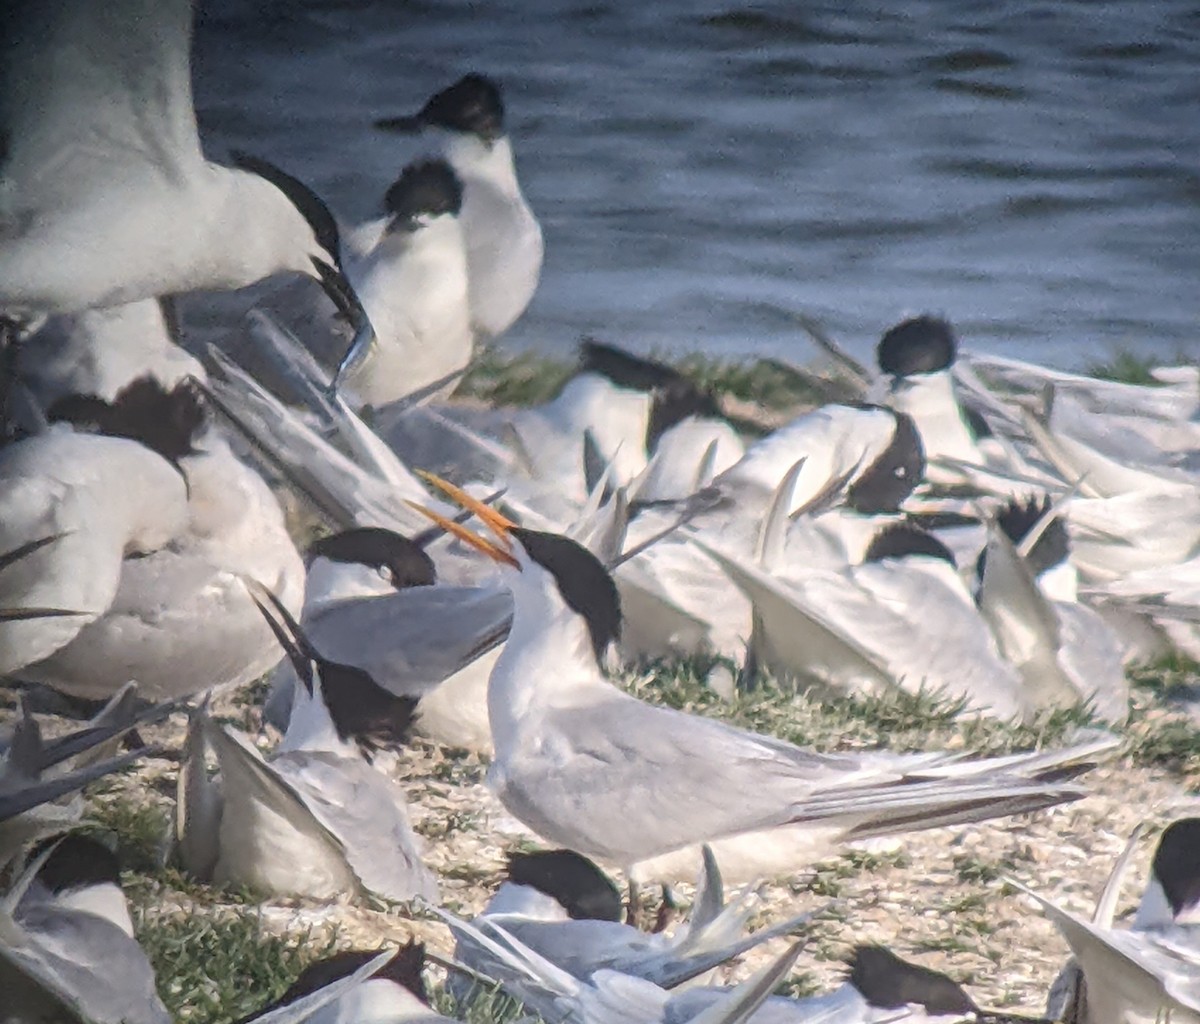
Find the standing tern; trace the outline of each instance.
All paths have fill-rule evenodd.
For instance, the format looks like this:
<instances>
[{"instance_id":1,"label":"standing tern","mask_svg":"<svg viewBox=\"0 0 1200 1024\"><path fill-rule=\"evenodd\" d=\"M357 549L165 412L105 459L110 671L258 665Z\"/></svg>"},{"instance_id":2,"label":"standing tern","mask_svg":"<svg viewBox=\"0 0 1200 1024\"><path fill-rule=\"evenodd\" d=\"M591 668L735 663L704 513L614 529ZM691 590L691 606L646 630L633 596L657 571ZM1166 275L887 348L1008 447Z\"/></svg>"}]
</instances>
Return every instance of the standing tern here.
<instances>
[{"instance_id":1,"label":"standing tern","mask_svg":"<svg viewBox=\"0 0 1200 1024\"><path fill-rule=\"evenodd\" d=\"M184 865L199 878L238 882L266 892L329 899L364 890L388 899L436 898L436 880L421 861L421 846L408 821L404 791L367 761L377 748L401 743L411 723L414 700L391 696L360 670L322 659L271 593L256 583L248 585L297 671L294 704L288 728L274 757L268 762L245 736L211 720L203 707L193 714L178 784L176 832ZM209 747L216 755L221 779L219 791L206 772L205 753Z\"/></svg>"},{"instance_id":2,"label":"standing tern","mask_svg":"<svg viewBox=\"0 0 1200 1024\"><path fill-rule=\"evenodd\" d=\"M1084 795L1064 779L1087 769L1080 762L1113 745L1113 737L1095 738L1069 749L974 761L948 752L913 754L819 754L710 719L644 703L609 684L600 665L621 628L620 602L613 579L593 554L564 537L523 529L443 480L440 486L485 523L497 539L490 541L432 511L429 517L496 560L515 599L512 631L489 682L489 715L496 755L487 780L511 814L551 842L624 868L632 881L673 879L692 872L703 843L710 843L725 874L741 879L792 872L844 841L970 822L1052 806Z\"/></svg>"},{"instance_id":3,"label":"standing tern","mask_svg":"<svg viewBox=\"0 0 1200 1024\"><path fill-rule=\"evenodd\" d=\"M461 219L467 248L471 320L479 341L502 335L527 308L538 285L543 257L543 239L540 225L521 192L514 164L512 143L506 131L504 105L499 85L484 75L471 73L431 97L415 115L377 120L380 129L420 134L422 143L434 147L452 166L464 186Z\"/></svg>"},{"instance_id":4,"label":"standing tern","mask_svg":"<svg viewBox=\"0 0 1200 1024\"><path fill-rule=\"evenodd\" d=\"M27 325L46 314L76 312L201 289L236 289L285 270L314 276L350 321L364 347L371 334L370 324L344 274L336 222L323 202L301 182L261 159L237 155L234 168L207 161L200 150L191 87L192 0L123 0L100 4L85 0L15 0L0 8L0 140L0 314L10 324Z\"/></svg>"}]
</instances>

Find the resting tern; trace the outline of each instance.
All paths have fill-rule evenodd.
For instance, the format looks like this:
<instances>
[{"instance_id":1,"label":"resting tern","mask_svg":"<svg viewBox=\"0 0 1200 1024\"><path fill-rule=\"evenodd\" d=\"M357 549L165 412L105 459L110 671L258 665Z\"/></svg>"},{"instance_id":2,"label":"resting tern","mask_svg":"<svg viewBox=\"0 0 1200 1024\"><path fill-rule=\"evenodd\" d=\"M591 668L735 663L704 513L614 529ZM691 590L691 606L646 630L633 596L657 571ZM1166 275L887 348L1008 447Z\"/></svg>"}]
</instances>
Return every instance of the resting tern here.
<instances>
[{"instance_id":1,"label":"resting tern","mask_svg":"<svg viewBox=\"0 0 1200 1024\"><path fill-rule=\"evenodd\" d=\"M431 511L430 518L497 560L515 601L512 631L489 682L488 708L496 753L488 783L513 815L551 842L624 868L632 881L672 879L692 872L702 844L710 842L725 874L741 879L795 870L842 841L967 822L1049 806L1079 797L1083 791L1062 782L1074 763L1112 745L1110 736L1066 750L973 761L949 753L826 755L676 710L648 705L616 688L603 677L602 659L621 629L621 611L615 583L601 563L581 546L561 536L523 529L443 480L441 487L489 526L497 541L489 541Z\"/></svg>"},{"instance_id":2,"label":"resting tern","mask_svg":"<svg viewBox=\"0 0 1200 1024\"><path fill-rule=\"evenodd\" d=\"M189 383L169 391L141 378L108 403L94 398L67 399L56 406L57 414L102 433L77 433L60 426L0 452L0 476L10 481L3 492L6 544L45 543L19 575L9 568L0 578L0 592L17 592L21 604L44 604L88 613L37 623L0 623L13 639L0 658L0 669L78 696L103 700L134 678L142 695L155 700L250 682L279 661L279 651L240 582L240 574L254 575L295 610L302 598L303 565L286 530L281 509L263 479L233 456L225 440L212 430L205 431L206 407Z\"/></svg>"},{"instance_id":3,"label":"resting tern","mask_svg":"<svg viewBox=\"0 0 1200 1024\"><path fill-rule=\"evenodd\" d=\"M152 966L134 936L133 925L120 884L118 859L101 841L74 833L55 841L31 862L30 870L4 902L17 904L0 908L0 984L6 996L5 1011L19 1021L94 1021L100 1024L169 1024L171 1018L157 994Z\"/></svg>"},{"instance_id":4,"label":"resting tern","mask_svg":"<svg viewBox=\"0 0 1200 1024\"><path fill-rule=\"evenodd\" d=\"M184 865L199 878L238 882L266 892L329 899L363 890L388 899L436 898L436 881L421 861L421 846L408 821L404 792L366 760L379 747L401 743L410 726L414 700L392 697L360 670L323 659L264 587L250 586L297 671L294 702L288 728L274 757L266 761L245 736L211 720L203 707L193 714L178 784L176 833ZM205 749L213 749L219 766L220 788L207 776Z\"/></svg>"},{"instance_id":5,"label":"resting tern","mask_svg":"<svg viewBox=\"0 0 1200 1024\"><path fill-rule=\"evenodd\" d=\"M588 859L565 849L509 854L508 878L473 924L485 933L497 926L528 948L582 981L598 970L611 969L670 988L700 977L715 967L775 937L796 932L814 916L808 913L746 935L743 931L757 900L746 892L726 905L721 877L711 851L704 851L704 865L689 923L674 934L648 933L621 921L621 897L613 883ZM485 975L491 975L495 966L486 949L461 936L454 953L458 961Z\"/></svg>"},{"instance_id":6,"label":"resting tern","mask_svg":"<svg viewBox=\"0 0 1200 1024\"><path fill-rule=\"evenodd\" d=\"M774 576L745 559L734 558L712 548L708 551L752 602L757 616L756 660L778 677L820 682L836 691L884 693L893 689L924 692L963 702L965 709L1011 720L1035 709L1024 702L1020 675L1000 656L995 640L980 615L948 549L930 534L905 524L890 524L877 533L860 565L806 572L793 581Z\"/></svg>"},{"instance_id":7,"label":"resting tern","mask_svg":"<svg viewBox=\"0 0 1200 1024\"><path fill-rule=\"evenodd\" d=\"M505 128L505 109L499 85L484 75L472 73L432 96L415 115L379 120L376 126L393 131L420 134L422 143L433 148L449 162L463 184L461 220L467 251L471 321L479 341L503 334L525 310L532 298L539 280L543 256L542 229L522 193L515 170L512 145Z\"/></svg>"},{"instance_id":8,"label":"resting tern","mask_svg":"<svg viewBox=\"0 0 1200 1024\"><path fill-rule=\"evenodd\" d=\"M58 400L71 395L94 395L109 401L136 379L148 375L170 390L189 376L203 381L206 375L202 364L181 347L173 303L162 299L149 299L118 306L51 317L20 350L18 365L19 377L46 410Z\"/></svg>"},{"instance_id":9,"label":"resting tern","mask_svg":"<svg viewBox=\"0 0 1200 1024\"><path fill-rule=\"evenodd\" d=\"M1064 909L1024 887L1016 885L1039 904L1069 943L1082 979L1072 1006L1065 1007L1080 1024L1148 1024L1165 1019L1192 1024L1200 1020L1200 917L1197 913L1197 898L1200 893L1200 820L1183 818L1164 830L1152 866L1152 877L1131 930L1112 929L1111 912L1101 907L1093 921ZM1115 890L1127 858L1122 857L1107 888Z\"/></svg>"},{"instance_id":10,"label":"resting tern","mask_svg":"<svg viewBox=\"0 0 1200 1024\"><path fill-rule=\"evenodd\" d=\"M307 589L301 625L314 649L330 660L360 668L392 695L418 700L413 731L448 746L490 753L491 738L487 720L487 681L500 649L490 645L505 635L511 615L511 598L502 587L437 585L435 564L420 544L383 528L360 528L325 537L310 546ZM295 684L295 668L286 662L273 679L269 711L275 724L287 721L287 705Z\"/></svg>"},{"instance_id":11,"label":"resting tern","mask_svg":"<svg viewBox=\"0 0 1200 1024\"><path fill-rule=\"evenodd\" d=\"M452 1019L437 1014L429 1005L429 997L422 974L425 954L423 943L410 942L394 952L345 950L309 965L283 994L259 1013L269 1016L295 1006L302 1001L337 985L375 961L377 965L372 974L315 1011L302 1017L304 1024L398 1024L409 1021L418 1021L430 1024L449 1023ZM256 1016L237 1023L251 1024L261 1018Z\"/></svg>"},{"instance_id":12,"label":"resting tern","mask_svg":"<svg viewBox=\"0 0 1200 1024\"><path fill-rule=\"evenodd\" d=\"M192 19L192 0L126 0L98 5L86 0L16 0L0 12L4 57L0 64L0 272L0 314L24 325L45 314L72 313L201 289L237 289L279 272L294 271L316 278L354 326L361 347L370 339L370 324L344 275L336 222L323 202L301 182L263 160L239 155L233 168L208 162L201 152L192 97L189 59Z\"/></svg>"}]
</instances>

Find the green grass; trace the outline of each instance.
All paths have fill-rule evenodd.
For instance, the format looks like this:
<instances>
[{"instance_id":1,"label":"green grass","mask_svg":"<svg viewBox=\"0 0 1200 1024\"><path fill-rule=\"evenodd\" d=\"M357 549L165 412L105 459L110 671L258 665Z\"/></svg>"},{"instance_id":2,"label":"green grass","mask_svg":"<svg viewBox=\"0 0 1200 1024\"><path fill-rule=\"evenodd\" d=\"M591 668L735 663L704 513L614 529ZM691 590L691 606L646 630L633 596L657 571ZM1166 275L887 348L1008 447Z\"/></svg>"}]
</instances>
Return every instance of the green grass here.
<instances>
[{"instance_id":1,"label":"green grass","mask_svg":"<svg viewBox=\"0 0 1200 1024\"><path fill-rule=\"evenodd\" d=\"M201 1024L226 1024L254 1012L282 994L309 963L331 954L337 947L336 931L319 938L308 932L279 935L265 928L258 913L228 908L201 916L193 912L167 916L142 910L135 917L136 936L154 966L161 998L176 1019Z\"/></svg>"},{"instance_id":2,"label":"green grass","mask_svg":"<svg viewBox=\"0 0 1200 1024\"><path fill-rule=\"evenodd\" d=\"M1155 379L1150 371L1156 367L1164 365L1195 365L1197 360L1181 355L1173 360L1142 356L1126 351L1116 353L1107 360L1092 364L1087 370L1088 374L1100 379L1132 384L1152 386L1161 386L1161 382Z\"/></svg>"},{"instance_id":3,"label":"green grass","mask_svg":"<svg viewBox=\"0 0 1200 1024\"><path fill-rule=\"evenodd\" d=\"M814 386L812 373L771 360L731 360L696 354L677 359L652 353L651 357L667 362L699 385L718 394L754 404L768 410L781 411L810 406L829 400L848 400L855 397L854 389L839 377L822 375L820 387ZM483 351L456 391L456 396L472 398L491 405L529 406L547 401L555 397L576 370L576 362L527 350L512 353L493 346Z\"/></svg>"}]
</instances>

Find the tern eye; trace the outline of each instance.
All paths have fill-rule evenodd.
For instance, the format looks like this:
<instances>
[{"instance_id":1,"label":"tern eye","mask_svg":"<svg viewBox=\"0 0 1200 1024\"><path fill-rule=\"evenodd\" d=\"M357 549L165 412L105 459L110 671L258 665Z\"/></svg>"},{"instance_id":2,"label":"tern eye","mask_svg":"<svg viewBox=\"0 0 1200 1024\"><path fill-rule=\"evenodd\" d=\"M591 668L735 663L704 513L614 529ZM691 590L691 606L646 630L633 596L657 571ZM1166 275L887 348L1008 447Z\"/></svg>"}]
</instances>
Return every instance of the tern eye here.
<instances>
[{"instance_id":1,"label":"tern eye","mask_svg":"<svg viewBox=\"0 0 1200 1024\"><path fill-rule=\"evenodd\" d=\"M394 575L390 567L385 565L381 565L376 568L378 576L384 581L390 584L394 585Z\"/></svg>"}]
</instances>

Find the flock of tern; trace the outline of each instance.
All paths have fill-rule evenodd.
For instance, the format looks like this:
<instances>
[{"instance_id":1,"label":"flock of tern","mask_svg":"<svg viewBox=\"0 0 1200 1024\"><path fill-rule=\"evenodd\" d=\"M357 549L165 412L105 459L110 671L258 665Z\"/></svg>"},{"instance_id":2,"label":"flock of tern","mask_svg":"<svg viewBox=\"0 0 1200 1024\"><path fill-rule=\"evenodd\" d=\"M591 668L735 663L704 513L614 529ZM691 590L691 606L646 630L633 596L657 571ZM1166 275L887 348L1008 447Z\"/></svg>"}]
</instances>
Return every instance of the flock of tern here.
<instances>
[{"instance_id":1,"label":"flock of tern","mask_svg":"<svg viewBox=\"0 0 1200 1024\"><path fill-rule=\"evenodd\" d=\"M0 15L0 678L103 706L75 732L47 738L22 695L0 761L0 1020L167 1022L148 960L137 944L112 850L79 826L82 788L147 753L129 740L136 727L187 713L178 773L174 844L178 863L198 880L326 901L363 893L440 913L457 940L451 987L473 977L501 985L547 1022L873 1021L990 1019L954 982L874 946L857 949L844 988L805 1000L771 995L803 950L800 940L738 987L713 986L711 970L764 941L804 930L801 917L746 934L753 894L725 898L724 883L793 874L840 845L1036 811L1085 796L1080 778L1113 748L1129 707L1124 666L1174 652L1200 654L1200 371L1156 370L1156 387L1107 382L960 350L951 325L935 316L912 316L884 332L871 370L835 349L837 398L768 432L725 414L721 400L669 366L593 340L583 343L579 370L555 400L533 409L486 409L444 401L482 343L503 334L530 302L542 267L542 232L519 187L500 87L472 73L375 129L416 135L421 154L384 190L378 218L346 228L299 178L252 153L213 163L201 154L190 90L189 0L14 0ZM1030 721L1050 708L1085 706L1102 725L1063 747L981 759L963 751L822 753L633 697L610 680L616 665L697 656L718 659L747 691L761 679L833 694L927 692L969 714ZM1090 920L1034 895L1075 952L1046 1012L1084 1024L1200 1019L1200 823L1182 818L1163 832L1146 896L1132 929L1113 927L1119 867ZM474 921L444 911L401 787L381 769L413 734L490 757L489 787L508 813L556 850L511 855L508 880ZM418 948L347 952L312 967L259 1023L432 1021ZM242 286L290 272L223 345L187 352L175 295ZM213 714L209 695L243 687L271 672L264 717L281 737L270 752ZM640 929L639 885L697 878L701 879L688 923L670 934ZM303 552L281 494L323 525ZM626 922L620 893L594 861L622 870L630 883Z\"/></svg>"}]
</instances>

